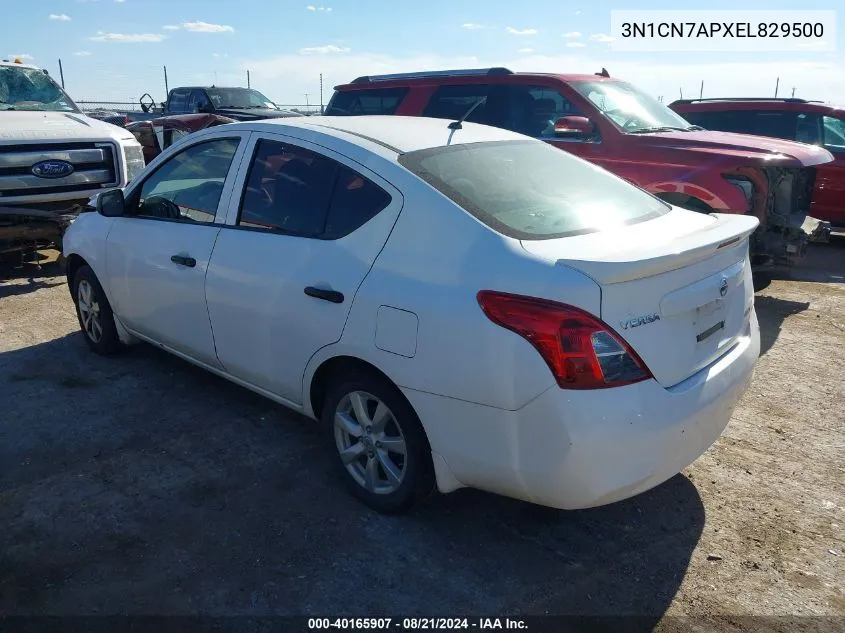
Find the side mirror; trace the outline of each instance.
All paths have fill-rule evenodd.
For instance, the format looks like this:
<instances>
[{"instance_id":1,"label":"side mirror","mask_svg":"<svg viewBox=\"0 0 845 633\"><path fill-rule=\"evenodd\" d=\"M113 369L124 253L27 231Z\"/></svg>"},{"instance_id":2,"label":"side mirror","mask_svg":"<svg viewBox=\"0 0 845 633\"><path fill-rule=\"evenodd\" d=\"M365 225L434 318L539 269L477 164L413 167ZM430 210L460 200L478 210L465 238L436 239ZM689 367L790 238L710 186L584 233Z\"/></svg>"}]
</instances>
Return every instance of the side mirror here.
<instances>
[{"instance_id":1,"label":"side mirror","mask_svg":"<svg viewBox=\"0 0 845 633\"><path fill-rule=\"evenodd\" d=\"M565 116L556 120L554 126L554 132L555 136L572 138L581 137L587 137L593 134L595 130L595 125L589 118L581 116Z\"/></svg>"},{"instance_id":2,"label":"side mirror","mask_svg":"<svg viewBox=\"0 0 845 633\"><path fill-rule=\"evenodd\" d=\"M97 212L106 217L120 217L125 215L125 200L123 191L119 189L108 190L97 195L95 205Z\"/></svg>"}]
</instances>

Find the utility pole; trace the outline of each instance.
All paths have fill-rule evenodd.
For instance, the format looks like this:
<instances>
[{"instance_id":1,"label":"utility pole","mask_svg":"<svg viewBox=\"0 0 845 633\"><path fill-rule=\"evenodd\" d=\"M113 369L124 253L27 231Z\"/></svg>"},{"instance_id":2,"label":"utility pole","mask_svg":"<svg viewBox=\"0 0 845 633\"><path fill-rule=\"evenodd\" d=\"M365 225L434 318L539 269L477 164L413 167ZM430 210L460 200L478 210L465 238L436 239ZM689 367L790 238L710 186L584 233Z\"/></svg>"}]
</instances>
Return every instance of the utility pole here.
<instances>
[{"instance_id":1,"label":"utility pole","mask_svg":"<svg viewBox=\"0 0 845 633\"><path fill-rule=\"evenodd\" d=\"M324 114L323 97L323 76L321 72L319 76L320 82L320 115Z\"/></svg>"},{"instance_id":2,"label":"utility pole","mask_svg":"<svg viewBox=\"0 0 845 633\"><path fill-rule=\"evenodd\" d=\"M247 75L247 82L248 88L251 88L250 75L250 71L248 70L246 71Z\"/></svg>"},{"instance_id":3,"label":"utility pole","mask_svg":"<svg viewBox=\"0 0 845 633\"><path fill-rule=\"evenodd\" d=\"M703 88L704 82L702 79L701 83L700 92L700 97L698 98L702 99L703 97Z\"/></svg>"},{"instance_id":4,"label":"utility pole","mask_svg":"<svg viewBox=\"0 0 845 633\"><path fill-rule=\"evenodd\" d=\"M792 88L792 92L791 95L793 99L795 97L795 93L796 89L795 87Z\"/></svg>"},{"instance_id":5,"label":"utility pole","mask_svg":"<svg viewBox=\"0 0 845 633\"><path fill-rule=\"evenodd\" d=\"M169 90L168 79L166 64L164 67L163 65L164 77L165 89L165 93L166 99L169 94Z\"/></svg>"},{"instance_id":6,"label":"utility pole","mask_svg":"<svg viewBox=\"0 0 845 633\"><path fill-rule=\"evenodd\" d=\"M777 98L779 85L779 76L776 81L776 85L774 97Z\"/></svg>"},{"instance_id":7,"label":"utility pole","mask_svg":"<svg viewBox=\"0 0 845 633\"><path fill-rule=\"evenodd\" d=\"M305 93L306 107L310 107L309 100L310 93Z\"/></svg>"},{"instance_id":8,"label":"utility pole","mask_svg":"<svg viewBox=\"0 0 845 633\"><path fill-rule=\"evenodd\" d=\"M61 84L63 90L65 87L65 83L63 73L62 60L60 59L59 58L58 63L59 67Z\"/></svg>"},{"instance_id":9,"label":"utility pole","mask_svg":"<svg viewBox=\"0 0 845 633\"><path fill-rule=\"evenodd\" d=\"M682 88L679 87L680 97L681 100L683 100L683 95Z\"/></svg>"}]
</instances>

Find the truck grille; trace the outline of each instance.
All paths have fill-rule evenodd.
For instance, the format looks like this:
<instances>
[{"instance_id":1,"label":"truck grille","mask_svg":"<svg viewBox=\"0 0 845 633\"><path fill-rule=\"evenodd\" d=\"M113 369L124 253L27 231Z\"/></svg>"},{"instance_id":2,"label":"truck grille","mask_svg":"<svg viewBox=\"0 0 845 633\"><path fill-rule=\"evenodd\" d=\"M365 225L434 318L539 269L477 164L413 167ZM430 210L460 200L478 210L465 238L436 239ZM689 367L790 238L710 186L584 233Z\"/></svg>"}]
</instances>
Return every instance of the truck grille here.
<instances>
[{"instance_id":1,"label":"truck grille","mask_svg":"<svg viewBox=\"0 0 845 633\"><path fill-rule=\"evenodd\" d=\"M67 143L63 144L0 146L0 198L73 192L118 186L119 182L115 148L113 144L93 143ZM33 165L50 160L64 161L73 165L73 171L69 175L55 178L47 178L33 174Z\"/></svg>"}]
</instances>

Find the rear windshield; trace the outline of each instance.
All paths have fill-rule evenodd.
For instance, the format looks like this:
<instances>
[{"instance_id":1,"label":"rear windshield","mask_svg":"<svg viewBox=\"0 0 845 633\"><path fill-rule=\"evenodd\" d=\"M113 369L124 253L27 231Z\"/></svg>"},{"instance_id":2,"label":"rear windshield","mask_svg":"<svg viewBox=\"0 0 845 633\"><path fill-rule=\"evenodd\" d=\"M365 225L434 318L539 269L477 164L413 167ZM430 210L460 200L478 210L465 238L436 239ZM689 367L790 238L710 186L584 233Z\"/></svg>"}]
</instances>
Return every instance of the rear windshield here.
<instances>
[{"instance_id":1,"label":"rear windshield","mask_svg":"<svg viewBox=\"0 0 845 633\"><path fill-rule=\"evenodd\" d=\"M540 141L511 141L475 143L434 148L407 153L399 157L400 163L491 228L510 237L527 240L549 239L595 232L652 219L668 212L672 208L655 197L598 167Z\"/></svg>"}]
</instances>

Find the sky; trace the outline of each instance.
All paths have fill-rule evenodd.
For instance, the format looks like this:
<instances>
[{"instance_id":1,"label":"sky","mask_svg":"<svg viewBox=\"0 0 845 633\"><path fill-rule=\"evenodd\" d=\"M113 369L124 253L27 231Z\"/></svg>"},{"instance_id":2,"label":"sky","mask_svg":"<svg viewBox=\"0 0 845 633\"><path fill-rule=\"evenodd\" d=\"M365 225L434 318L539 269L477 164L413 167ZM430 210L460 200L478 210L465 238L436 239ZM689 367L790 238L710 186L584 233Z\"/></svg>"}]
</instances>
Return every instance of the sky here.
<instances>
[{"instance_id":1,"label":"sky","mask_svg":"<svg viewBox=\"0 0 845 633\"><path fill-rule=\"evenodd\" d=\"M780 96L796 95L845 105L845 7L837 15L837 52L768 53L614 52L609 37L611 10L631 7L605 0L427 0L423 2L372 0L212 0L46 0L14 3L5 0L0 28L0 58L19 56L59 77L58 59L62 60L66 90L74 100L133 101L148 92L158 101L165 100L164 65L167 69L170 89L180 85L246 85L248 69L253 86L281 105L320 104L320 73L323 77L323 102L329 101L333 86L367 74L457 68L504 66L516 71L594 73L603 68L669 102L681 96L698 96L703 80L705 97L742 96L773 96L776 82L780 77ZM745 1L743 9L793 9L799 4L788 0ZM681 8L723 10L738 8L736 2L689 0ZM676 2L642 0L633 8L659 10L679 8ZM803 0L801 9L836 9L841 0Z\"/></svg>"}]
</instances>

